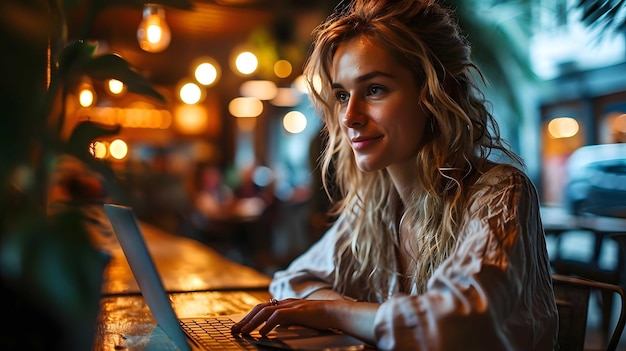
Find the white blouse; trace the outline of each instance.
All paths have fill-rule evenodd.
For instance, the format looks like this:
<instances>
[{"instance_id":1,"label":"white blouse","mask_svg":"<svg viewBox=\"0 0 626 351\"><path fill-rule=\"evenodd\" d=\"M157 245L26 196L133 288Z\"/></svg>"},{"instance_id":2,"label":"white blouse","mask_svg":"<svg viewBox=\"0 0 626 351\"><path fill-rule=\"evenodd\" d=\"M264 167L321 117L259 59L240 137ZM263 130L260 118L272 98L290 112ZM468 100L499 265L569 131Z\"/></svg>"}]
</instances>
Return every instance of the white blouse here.
<instances>
[{"instance_id":1,"label":"white blouse","mask_svg":"<svg viewBox=\"0 0 626 351\"><path fill-rule=\"evenodd\" d=\"M490 170L481 178L490 177L492 185L478 191L484 192L467 212L467 224L459 234L457 248L436 270L428 282L426 293L400 293L400 282L392 279L390 297L382 300L375 319L376 348L384 350L552 350L556 344L558 320L543 229L540 217L538 197L533 184L522 172L511 166L500 166ZM271 295L279 299L292 297L305 298L316 290L332 288L335 268L333 257L335 245L342 234L338 229L346 217L340 217L321 239L291 263L286 270L276 272L270 286ZM352 297L366 296L362 286L353 286L346 294Z\"/></svg>"}]
</instances>

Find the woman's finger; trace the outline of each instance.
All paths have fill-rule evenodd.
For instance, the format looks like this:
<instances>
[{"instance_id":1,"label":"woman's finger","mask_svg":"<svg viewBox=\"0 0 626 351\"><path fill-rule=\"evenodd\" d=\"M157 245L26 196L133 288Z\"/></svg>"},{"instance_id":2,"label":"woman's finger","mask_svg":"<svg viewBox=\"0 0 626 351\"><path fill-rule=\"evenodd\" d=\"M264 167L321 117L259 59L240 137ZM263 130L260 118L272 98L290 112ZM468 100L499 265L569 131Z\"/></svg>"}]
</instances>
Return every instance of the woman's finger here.
<instances>
[{"instance_id":1,"label":"woman's finger","mask_svg":"<svg viewBox=\"0 0 626 351\"><path fill-rule=\"evenodd\" d=\"M266 335L279 325L286 326L297 324L302 325L309 325L306 321L308 318L312 316L311 313L316 310L315 303L307 300L295 299L288 299L280 302L279 308L274 308L266 319L265 321L265 325L258 330L261 335Z\"/></svg>"},{"instance_id":2,"label":"woman's finger","mask_svg":"<svg viewBox=\"0 0 626 351\"><path fill-rule=\"evenodd\" d=\"M263 308L257 313L248 320L245 325L241 326L240 332L243 334L248 334L267 321L274 312L282 307L278 306L272 306L270 305Z\"/></svg>"},{"instance_id":3,"label":"woman's finger","mask_svg":"<svg viewBox=\"0 0 626 351\"><path fill-rule=\"evenodd\" d=\"M260 312L267 307L272 307L272 304L278 304L270 299L270 301L263 303L257 305L250 310L241 320L234 324L231 328L231 332L236 334L241 333L241 329L245 326Z\"/></svg>"},{"instance_id":4,"label":"woman's finger","mask_svg":"<svg viewBox=\"0 0 626 351\"><path fill-rule=\"evenodd\" d=\"M255 306L244 318L237 323L236 322L230 330L234 333L240 333L244 334L252 332L256 328L268 319L275 310L288 307L294 303L302 300L296 299L290 299L282 300L270 299L269 301Z\"/></svg>"}]
</instances>

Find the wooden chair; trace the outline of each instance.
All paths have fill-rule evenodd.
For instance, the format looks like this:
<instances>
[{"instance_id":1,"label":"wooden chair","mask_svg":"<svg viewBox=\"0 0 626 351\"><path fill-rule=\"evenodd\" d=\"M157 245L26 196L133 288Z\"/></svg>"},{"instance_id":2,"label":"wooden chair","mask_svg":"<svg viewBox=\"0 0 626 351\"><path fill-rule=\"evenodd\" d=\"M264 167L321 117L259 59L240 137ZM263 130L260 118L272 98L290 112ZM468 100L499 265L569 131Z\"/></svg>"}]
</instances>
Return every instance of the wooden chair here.
<instances>
[{"instance_id":1,"label":"wooden chair","mask_svg":"<svg viewBox=\"0 0 626 351\"><path fill-rule=\"evenodd\" d=\"M566 179L561 206L568 218L563 217L545 233L554 235L556 247L551 257L551 264L554 273L568 275L605 283L618 285L626 290L626 207L626 189L623 185L626 180L626 143L619 144L607 144L589 145L578 148L567 158ZM561 234L570 230L590 234L594 241L591 248L593 254L588 258L563 257L559 245ZM613 318L613 298L615 294L606 292L594 294L602 313L601 326L604 338L608 338ZM607 267L600 262L606 253L602 251L605 243L613 244L612 240L618 243L617 262L616 267ZM552 211L543 214L556 214Z\"/></svg>"},{"instance_id":2,"label":"wooden chair","mask_svg":"<svg viewBox=\"0 0 626 351\"><path fill-rule=\"evenodd\" d=\"M573 216L568 224L574 227L579 231L584 231L591 234L594 239L592 255L589 259L565 258L559 255L558 238L556 253L551 259L551 265L554 273L577 277L598 282L617 285L626 290L626 217L609 217L586 213ZM615 294L608 291L604 291L593 296L599 305L601 312L601 327L606 341L609 337L610 331L610 324L613 318L613 301ZM610 240L617 243L617 265L612 268L601 268L600 260L603 255L602 249L605 242Z\"/></svg>"},{"instance_id":3,"label":"wooden chair","mask_svg":"<svg viewBox=\"0 0 626 351\"><path fill-rule=\"evenodd\" d=\"M556 274L552 274L553 283L559 316L559 331L558 336L559 350L565 351L576 350L584 350L590 295L594 292L617 294L620 298L620 311L617 323L613 329L611 336L606 346L606 350L611 351L616 350L626 323L626 314L625 293L623 289L616 285Z\"/></svg>"}]
</instances>

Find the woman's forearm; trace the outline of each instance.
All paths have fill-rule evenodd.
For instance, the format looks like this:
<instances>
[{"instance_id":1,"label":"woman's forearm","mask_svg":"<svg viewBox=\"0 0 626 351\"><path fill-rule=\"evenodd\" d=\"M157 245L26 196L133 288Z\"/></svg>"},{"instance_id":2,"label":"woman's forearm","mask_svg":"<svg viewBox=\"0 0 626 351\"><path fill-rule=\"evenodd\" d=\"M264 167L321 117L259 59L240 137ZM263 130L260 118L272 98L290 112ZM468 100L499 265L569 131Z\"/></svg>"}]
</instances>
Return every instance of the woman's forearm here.
<instances>
[{"instance_id":1,"label":"woman's forearm","mask_svg":"<svg viewBox=\"0 0 626 351\"><path fill-rule=\"evenodd\" d=\"M333 328L338 329L363 340L372 345L375 345L374 321L380 304L376 303L344 301L333 301L328 303L326 310L326 314L329 319L327 324Z\"/></svg>"},{"instance_id":2,"label":"woman's forearm","mask_svg":"<svg viewBox=\"0 0 626 351\"><path fill-rule=\"evenodd\" d=\"M341 294L331 289L319 289L310 294L306 297L306 299L311 300L347 300L352 301L354 300Z\"/></svg>"},{"instance_id":3,"label":"woman's forearm","mask_svg":"<svg viewBox=\"0 0 626 351\"><path fill-rule=\"evenodd\" d=\"M327 325L333 328L338 329L361 339L371 344L375 344L374 327L374 321L379 305L378 303L374 303L358 302L350 297L345 296L331 289L320 289L310 294L306 299L311 300L335 300L329 302L326 306Z\"/></svg>"}]
</instances>

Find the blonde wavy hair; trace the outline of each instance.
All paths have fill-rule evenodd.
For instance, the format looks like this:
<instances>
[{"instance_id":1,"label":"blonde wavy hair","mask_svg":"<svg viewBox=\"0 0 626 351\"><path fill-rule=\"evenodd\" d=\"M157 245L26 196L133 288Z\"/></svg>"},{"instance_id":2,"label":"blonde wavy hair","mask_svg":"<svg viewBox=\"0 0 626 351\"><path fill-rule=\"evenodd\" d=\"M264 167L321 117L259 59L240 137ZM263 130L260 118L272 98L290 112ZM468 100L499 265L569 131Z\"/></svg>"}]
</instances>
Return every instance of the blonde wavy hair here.
<instances>
[{"instance_id":1,"label":"blonde wavy hair","mask_svg":"<svg viewBox=\"0 0 626 351\"><path fill-rule=\"evenodd\" d=\"M412 239L414 264L405 275L397 277L408 284L406 290L425 291L426 283L435 270L454 250L460 224L472 195L468 193L480 172L489 164L488 158L492 151L498 150L520 164L521 160L501 138L497 124L487 107L487 103L474 78L484 79L470 57L470 46L460 30L453 12L432 0L354 0L346 4L341 3L328 18L315 29L313 45L304 69L311 91L311 101L324 122L327 144L320 158L323 180L331 178L342 199L335 203L333 215L344 214L350 227L343 228L344 240L339 242L335 253L336 267L335 288L342 293L355 284L369 293L359 298L385 300L390 292L390 279L398 272L396 257L399 249L398 222L402 216L414 228L421 228ZM421 89L418 99L429 116L427 138L415 159L419 183L424 191L413 196L411 202L403 206L386 170L364 173L357 168L349 140L342 134L336 100L330 87L332 62L335 51L342 42L358 36L370 36L390 52L397 62L409 68ZM323 184L329 193L329 180Z\"/></svg>"}]
</instances>

